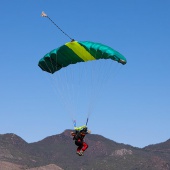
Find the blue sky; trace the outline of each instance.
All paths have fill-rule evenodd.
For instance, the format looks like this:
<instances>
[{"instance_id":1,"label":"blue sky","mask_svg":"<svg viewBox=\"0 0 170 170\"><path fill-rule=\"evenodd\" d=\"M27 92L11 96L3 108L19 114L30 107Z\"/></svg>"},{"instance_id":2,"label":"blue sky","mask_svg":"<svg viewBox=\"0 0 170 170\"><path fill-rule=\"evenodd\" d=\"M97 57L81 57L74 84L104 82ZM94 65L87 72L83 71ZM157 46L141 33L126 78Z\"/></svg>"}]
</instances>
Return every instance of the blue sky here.
<instances>
[{"instance_id":1,"label":"blue sky","mask_svg":"<svg viewBox=\"0 0 170 170\"><path fill-rule=\"evenodd\" d=\"M21 0L1 0L0 11L1 20L0 35L0 57L1 61L0 74L0 134L9 133L14 133L20 136L28 142L34 142L42 139L50 135L58 134L67 129L73 128L72 122L67 112L62 103L61 99L54 91L49 80L37 65L39 60L49 51L69 41L62 33L45 18L40 17L41 12L44 11L66 32L72 37L80 42L86 40L103 43L113 48L123 54L127 59L127 64L120 69L116 77L109 79L109 83L105 85L105 90L102 90L100 97L89 120L89 129L91 129L93 134L99 134L120 143L128 144L139 147L143 147L147 145L162 142L170 138L170 107L169 103L170 99L170 46L170 24L169 20L170 16L170 2L167 0L141 0L123 0L119 1L111 0L100 1L94 0L81 1L55 0L36 0L23 1ZM86 120L79 118L81 124Z\"/></svg>"}]
</instances>

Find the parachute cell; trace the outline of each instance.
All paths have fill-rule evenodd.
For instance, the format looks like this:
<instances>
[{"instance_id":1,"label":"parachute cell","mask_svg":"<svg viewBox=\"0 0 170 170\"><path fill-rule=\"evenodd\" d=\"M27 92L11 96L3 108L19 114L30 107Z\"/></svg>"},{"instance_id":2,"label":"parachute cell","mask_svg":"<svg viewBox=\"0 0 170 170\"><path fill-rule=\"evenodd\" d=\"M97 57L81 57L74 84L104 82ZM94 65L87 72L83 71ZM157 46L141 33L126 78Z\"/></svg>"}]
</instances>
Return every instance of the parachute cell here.
<instances>
[{"instance_id":1,"label":"parachute cell","mask_svg":"<svg viewBox=\"0 0 170 170\"><path fill-rule=\"evenodd\" d=\"M71 64L75 64L79 62L84 62L101 59L111 59L120 63L124 65L125 63L126 65L126 58L118 52L111 48L105 45L88 41L71 41L73 42L69 42L62 46L56 49L55 49L48 53L39 61L38 66L43 70L52 74L57 71L64 67L66 67Z\"/></svg>"}]
</instances>

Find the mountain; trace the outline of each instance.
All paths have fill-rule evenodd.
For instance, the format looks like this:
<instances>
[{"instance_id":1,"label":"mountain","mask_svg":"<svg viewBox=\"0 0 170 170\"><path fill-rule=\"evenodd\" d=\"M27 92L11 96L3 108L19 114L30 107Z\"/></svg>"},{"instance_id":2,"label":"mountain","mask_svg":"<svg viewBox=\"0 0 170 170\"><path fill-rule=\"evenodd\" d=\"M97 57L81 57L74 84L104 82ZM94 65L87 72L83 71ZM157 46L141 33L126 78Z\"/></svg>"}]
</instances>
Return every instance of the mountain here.
<instances>
[{"instance_id":1,"label":"mountain","mask_svg":"<svg viewBox=\"0 0 170 170\"><path fill-rule=\"evenodd\" d=\"M170 139L166 141L158 144L152 145L150 145L144 148L143 149L151 153L152 152L155 156L156 154L159 158L161 157L164 161L169 162L170 160ZM166 166L168 166L170 170L170 168L169 164Z\"/></svg>"},{"instance_id":2,"label":"mountain","mask_svg":"<svg viewBox=\"0 0 170 170\"><path fill-rule=\"evenodd\" d=\"M24 168L23 166L15 164L8 162L0 161L0 170L20 170Z\"/></svg>"},{"instance_id":3,"label":"mountain","mask_svg":"<svg viewBox=\"0 0 170 170\"><path fill-rule=\"evenodd\" d=\"M25 170L23 169L30 170L64 170L56 165L52 164L45 166L38 167L27 169L26 167L19 165L8 162L6 162L0 161L0 170Z\"/></svg>"},{"instance_id":4,"label":"mountain","mask_svg":"<svg viewBox=\"0 0 170 170\"><path fill-rule=\"evenodd\" d=\"M29 169L26 170L63 170L63 169L53 164L50 164L50 165L38 167Z\"/></svg>"},{"instance_id":5,"label":"mountain","mask_svg":"<svg viewBox=\"0 0 170 170\"><path fill-rule=\"evenodd\" d=\"M166 141L158 144L152 145L150 145L144 148L147 150L161 152L165 152L170 153L170 139Z\"/></svg>"},{"instance_id":6,"label":"mountain","mask_svg":"<svg viewBox=\"0 0 170 170\"><path fill-rule=\"evenodd\" d=\"M60 169L69 170L113 170L111 169L120 170L170 170L170 140L159 144L154 145L150 145L144 148L139 148L119 143L116 142L103 137L104 136L90 134L86 136L85 140L89 145L89 147L83 156L79 157L76 153L76 147L70 135L71 130L67 130L62 133L57 135L50 136L40 141L32 143L28 143L18 136L14 134L8 134L0 135L0 168L1 166L1 162L8 164L12 166L16 165L16 170L19 170L17 168L31 170L56 170ZM1 170L13 170L11 169L5 169L5 168Z\"/></svg>"}]
</instances>

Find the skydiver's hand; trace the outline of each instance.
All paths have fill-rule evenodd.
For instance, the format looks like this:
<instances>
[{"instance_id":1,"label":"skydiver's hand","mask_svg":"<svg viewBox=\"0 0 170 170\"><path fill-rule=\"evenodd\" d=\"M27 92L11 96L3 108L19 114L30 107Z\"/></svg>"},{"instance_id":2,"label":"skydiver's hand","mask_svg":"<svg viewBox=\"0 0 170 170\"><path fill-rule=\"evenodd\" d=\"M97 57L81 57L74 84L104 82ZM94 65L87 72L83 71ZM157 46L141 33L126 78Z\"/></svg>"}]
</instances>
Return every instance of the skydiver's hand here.
<instances>
[{"instance_id":1,"label":"skydiver's hand","mask_svg":"<svg viewBox=\"0 0 170 170\"><path fill-rule=\"evenodd\" d=\"M90 134L91 134L91 130L86 131Z\"/></svg>"},{"instance_id":2,"label":"skydiver's hand","mask_svg":"<svg viewBox=\"0 0 170 170\"><path fill-rule=\"evenodd\" d=\"M74 136L74 132L70 132L70 135L73 136Z\"/></svg>"}]
</instances>

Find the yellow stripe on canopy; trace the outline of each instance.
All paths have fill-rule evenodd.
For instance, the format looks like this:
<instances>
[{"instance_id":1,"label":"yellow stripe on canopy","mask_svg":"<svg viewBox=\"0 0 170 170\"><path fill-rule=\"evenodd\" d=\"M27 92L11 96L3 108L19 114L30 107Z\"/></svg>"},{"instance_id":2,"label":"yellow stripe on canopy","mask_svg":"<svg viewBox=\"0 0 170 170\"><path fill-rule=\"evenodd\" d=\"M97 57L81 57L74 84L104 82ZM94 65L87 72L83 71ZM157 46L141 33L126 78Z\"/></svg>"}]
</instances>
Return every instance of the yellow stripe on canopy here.
<instances>
[{"instance_id":1,"label":"yellow stripe on canopy","mask_svg":"<svg viewBox=\"0 0 170 170\"><path fill-rule=\"evenodd\" d=\"M87 50L76 41L71 42L65 44L65 45L70 48L70 49L74 51L75 54L79 56L82 60L87 61L92 60L96 60Z\"/></svg>"}]
</instances>

